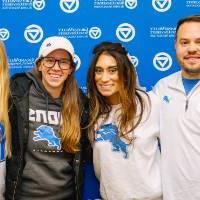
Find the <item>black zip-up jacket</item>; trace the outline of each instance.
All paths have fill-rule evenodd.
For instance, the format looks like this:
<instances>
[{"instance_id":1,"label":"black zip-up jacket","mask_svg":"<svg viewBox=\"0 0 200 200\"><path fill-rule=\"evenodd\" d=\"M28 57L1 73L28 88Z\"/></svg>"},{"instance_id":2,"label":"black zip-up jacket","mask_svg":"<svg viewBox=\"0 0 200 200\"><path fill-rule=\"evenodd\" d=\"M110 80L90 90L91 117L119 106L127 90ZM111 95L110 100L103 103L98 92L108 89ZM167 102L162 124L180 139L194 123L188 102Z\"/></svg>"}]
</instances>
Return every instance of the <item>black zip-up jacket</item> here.
<instances>
[{"instance_id":1,"label":"black zip-up jacket","mask_svg":"<svg viewBox=\"0 0 200 200\"><path fill-rule=\"evenodd\" d=\"M20 73L22 74L17 74L12 77L11 82L11 91L10 106L9 115L12 128L12 157L7 159L6 164L6 191L5 196L6 200L18 200L19 196L21 181L23 170L25 164L24 161L24 157L28 140L29 122L29 91L32 81L25 73ZM86 131L83 130L80 143L81 151L75 154L74 159L73 168L74 166L75 180L75 184L76 200L80 200L81 198L83 179L83 154L86 153L86 147L88 147L88 140L86 135ZM80 89L80 101L84 107L81 112L81 126L84 127L86 126L88 119L88 102L87 98Z\"/></svg>"}]
</instances>

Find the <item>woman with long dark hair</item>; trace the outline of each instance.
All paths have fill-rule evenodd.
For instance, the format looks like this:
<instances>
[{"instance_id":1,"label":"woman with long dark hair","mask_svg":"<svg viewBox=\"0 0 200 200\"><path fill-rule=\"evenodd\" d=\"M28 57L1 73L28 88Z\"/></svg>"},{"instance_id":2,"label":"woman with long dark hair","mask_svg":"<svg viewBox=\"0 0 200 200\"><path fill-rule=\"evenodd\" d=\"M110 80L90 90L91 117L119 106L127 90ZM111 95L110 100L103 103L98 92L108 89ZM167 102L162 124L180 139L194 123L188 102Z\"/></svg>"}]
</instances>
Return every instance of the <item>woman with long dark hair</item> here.
<instances>
[{"instance_id":1,"label":"woman with long dark hair","mask_svg":"<svg viewBox=\"0 0 200 200\"><path fill-rule=\"evenodd\" d=\"M100 182L100 191L102 199L111 200L128 200L132 199L139 200L158 200L162 199L160 169L160 153L158 145L159 129L159 103L156 98L152 93L148 94L137 87L135 70L125 48L119 43L103 42L95 47L93 51L94 55L88 73L88 89L90 109L90 115L89 134L93 149L93 160L95 173Z\"/></svg>"}]
</instances>

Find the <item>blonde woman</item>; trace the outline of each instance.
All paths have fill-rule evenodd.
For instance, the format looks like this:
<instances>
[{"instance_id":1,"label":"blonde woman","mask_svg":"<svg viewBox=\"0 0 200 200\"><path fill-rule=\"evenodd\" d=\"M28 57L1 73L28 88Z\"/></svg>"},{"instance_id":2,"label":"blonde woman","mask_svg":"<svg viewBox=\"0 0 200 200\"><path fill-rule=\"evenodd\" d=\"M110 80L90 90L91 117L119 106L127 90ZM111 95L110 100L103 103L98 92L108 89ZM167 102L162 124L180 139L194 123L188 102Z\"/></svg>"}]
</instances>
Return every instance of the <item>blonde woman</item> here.
<instances>
[{"instance_id":1,"label":"blonde woman","mask_svg":"<svg viewBox=\"0 0 200 200\"><path fill-rule=\"evenodd\" d=\"M8 108L9 88L9 71L6 53L6 51L3 43L0 39L0 181L0 199L4 199L5 181L5 161L6 153L9 157L11 152L10 149L10 126L8 114ZM5 144L5 137L6 139L6 147Z\"/></svg>"},{"instance_id":2,"label":"blonde woman","mask_svg":"<svg viewBox=\"0 0 200 200\"><path fill-rule=\"evenodd\" d=\"M10 118L12 126L12 158L7 160L6 189L6 199L35 200L47 199L52 200L81 199L82 171L82 154L84 139L84 134L81 138L81 128L80 124L84 126L87 119L87 112L83 109L88 100L78 88L74 75L75 70L74 57L74 49L70 41L63 37L52 36L44 40L40 48L38 58L36 62L36 67L30 72L15 75L11 80L11 95L12 104L10 112Z\"/></svg>"},{"instance_id":3,"label":"blonde woman","mask_svg":"<svg viewBox=\"0 0 200 200\"><path fill-rule=\"evenodd\" d=\"M159 127L159 103L155 96L151 93L148 94L137 88L136 79L136 74L132 63L127 55L126 49L119 43L103 42L95 47L93 51L94 56L89 69L88 76L88 89L90 100L90 134L93 147L93 160L95 173L100 182L100 192L102 199L107 200L161 200L162 196L160 170L160 152L158 147Z\"/></svg>"}]
</instances>

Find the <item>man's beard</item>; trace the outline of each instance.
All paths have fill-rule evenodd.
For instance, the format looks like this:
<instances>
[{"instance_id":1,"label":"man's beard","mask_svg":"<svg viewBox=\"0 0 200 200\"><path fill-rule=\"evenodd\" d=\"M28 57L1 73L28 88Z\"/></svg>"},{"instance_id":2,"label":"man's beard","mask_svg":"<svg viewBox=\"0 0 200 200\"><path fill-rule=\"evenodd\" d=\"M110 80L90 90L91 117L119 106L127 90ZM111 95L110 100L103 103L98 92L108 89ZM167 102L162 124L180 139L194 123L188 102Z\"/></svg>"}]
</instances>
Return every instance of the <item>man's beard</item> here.
<instances>
[{"instance_id":1,"label":"man's beard","mask_svg":"<svg viewBox=\"0 0 200 200\"><path fill-rule=\"evenodd\" d=\"M200 74L200 62L198 63L198 67L195 65L194 69L192 66L189 66L183 62L181 60L177 59L182 70L186 72L188 74L195 75L196 74Z\"/></svg>"}]
</instances>

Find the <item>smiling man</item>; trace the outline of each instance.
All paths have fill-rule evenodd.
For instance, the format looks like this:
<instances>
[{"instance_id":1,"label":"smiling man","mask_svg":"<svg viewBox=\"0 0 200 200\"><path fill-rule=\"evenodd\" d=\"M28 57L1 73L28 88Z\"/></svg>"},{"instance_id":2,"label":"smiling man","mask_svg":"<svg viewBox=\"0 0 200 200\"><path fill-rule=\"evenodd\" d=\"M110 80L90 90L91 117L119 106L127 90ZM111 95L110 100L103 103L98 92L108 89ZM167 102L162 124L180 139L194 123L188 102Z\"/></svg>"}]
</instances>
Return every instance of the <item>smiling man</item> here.
<instances>
[{"instance_id":1,"label":"smiling man","mask_svg":"<svg viewBox=\"0 0 200 200\"><path fill-rule=\"evenodd\" d=\"M194 15L182 19L177 23L175 46L177 59L181 68L181 70L159 81L154 88L154 92L159 96L161 101L160 124L160 134L162 154L162 171L163 193L163 200L200 200L200 122L200 53L200 15Z\"/></svg>"}]
</instances>

